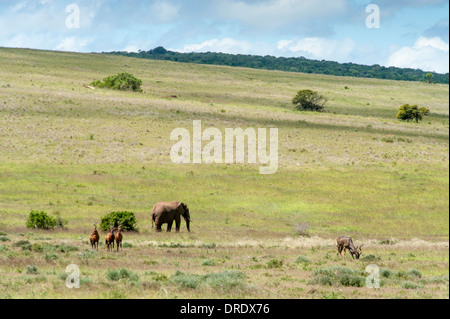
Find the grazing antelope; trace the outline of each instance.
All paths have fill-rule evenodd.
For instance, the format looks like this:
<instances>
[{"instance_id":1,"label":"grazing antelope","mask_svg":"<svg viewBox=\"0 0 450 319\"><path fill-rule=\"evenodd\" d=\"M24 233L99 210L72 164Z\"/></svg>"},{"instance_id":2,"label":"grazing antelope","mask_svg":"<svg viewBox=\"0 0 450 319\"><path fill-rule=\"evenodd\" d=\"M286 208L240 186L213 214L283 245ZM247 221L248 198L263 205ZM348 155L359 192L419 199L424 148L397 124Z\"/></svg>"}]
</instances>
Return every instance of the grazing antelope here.
<instances>
[{"instance_id":1,"label":"grazing antelope","mask_svg":"<svg viewBox=\"0 0 450 319\"><path fill-rule=\"evenodd\" d=\"M120 224L117 230L114 235L117 247L117 252L119 252L119 248L122 248L122 241L123 237L121 231L122 233L122 227Z\"/></svg>"},{"instance_id":2,"label":"grazing antelope","mask_svg":"<svg viewBox=\"0 0 450 319\"><path fill-rule=\"evenodd\" d=\"M114 226L112 225L111 224L109 232L106 234L105 238L105 242L108 251L112 250L113 247L114 249ZM112 249L111 247L112 244Z\"/></svg>"},{"instance_id":3,"label":"grazing antelope","mask_svg":"<svg viewBox=\"0 0 450 319\"><path fill-rule=\"evenodd\" d=\"M359 259L362 253L362 249L361 249L363 245L355 247L351 238L347 236L341 236L336 239L337 244L336 245L340 256L342 259L342 252L344 249L344 259L346 255L346 250L349 250L350 254L351 254L353 259L354 259L356 255L356 259Z\"/></svg>"},{"instance_id":4,"label":"grazing antelope","mask_svg":"<svg viewBox=\"0 0 450 319\"><path fill-rule=\"evenodd\" d=\"M94 228L92 234L90 235L90 239L91 247L92 249L96 248L98 252L99 237L100 238L99 234L97 230L96 224L93 224Z\"/></svg>"}]
</instances>

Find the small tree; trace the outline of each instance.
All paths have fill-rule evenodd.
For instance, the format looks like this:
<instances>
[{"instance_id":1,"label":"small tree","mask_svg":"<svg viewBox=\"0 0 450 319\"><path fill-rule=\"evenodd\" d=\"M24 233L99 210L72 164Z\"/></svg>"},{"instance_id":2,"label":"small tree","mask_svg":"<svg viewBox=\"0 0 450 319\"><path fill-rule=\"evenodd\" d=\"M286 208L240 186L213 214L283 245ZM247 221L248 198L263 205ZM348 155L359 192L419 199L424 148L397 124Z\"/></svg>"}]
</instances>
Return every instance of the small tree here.
<instances>
[{"instance_id":1,"label":"small tree","mask_svg":"<svg viewBox=\"0 0 450 319\"><path fill-rule=\"evenodd\" d=\"M421 119L422 121L424 116L428 116L429 112L431 111L427 108L423 107L419 108L417 105L410 106L409 104L405 104L400 107L397 115L397 119L405 121L410 121L415 120L417 124Z\"/></svg>"},{"instance_id":2,"label":"small tree","mask_svg":"<svg viewBox=\"0 0 450 319\"><path fill-rule=\"evenodd\" d=\"M46 229L46 230L55 228L56 225L57 227L57 219L50 216L45 212L43 211L31 211L27 220L26 224L27 228Z\"/></svg>"},{"instance_id":3,"label":"small tree","mask_svg":"<svg viewBox=\"0 0 450 319\"><path fill-rule=\"evenodd\" d=\"M137 221L135 216L133 212L122 211L124 212L113 212L105 216L101 219L101 223L100 228L105 231L109 230L111 225L117 226L121 225L124 231L137 231L136 225Z\"/></svg>"},{"instance_id":4,"label":"small tree","mask_svg":"<svg viewBox=\"0 0 450 319\"><path fill-rule=\"evenodd\" d=\"M128 73L119 73L119 74L112 76L104 78L103 82L98 80L91 83L91 86L102 88L107 88L119 90L130 91L135 91L140 92L142 91L141 86L143 81L139 79Z\"/></svg>"},{"instance_id":5,"label":"small tree","mask_svg":"<svg viewBox=\"0 0 450 319\"><path fill-rule=\"evenodd\" d=\"M325 97L321 95L317 92L310 90L300 90L297 94L293 99L292 102L297 110L310 111L322 111L327 101Z\"/></svg>"},{"instance_id":6,"label":"small tree","mask_svg":"<svg viewBox=\"0 0 450 319\"><path fill-rule=\"evenodd\" d=\"M433 75L430 71L430 73L427 73L426 76L426 83L432 84L433 82Z\"/></svg>"}]
</instances>

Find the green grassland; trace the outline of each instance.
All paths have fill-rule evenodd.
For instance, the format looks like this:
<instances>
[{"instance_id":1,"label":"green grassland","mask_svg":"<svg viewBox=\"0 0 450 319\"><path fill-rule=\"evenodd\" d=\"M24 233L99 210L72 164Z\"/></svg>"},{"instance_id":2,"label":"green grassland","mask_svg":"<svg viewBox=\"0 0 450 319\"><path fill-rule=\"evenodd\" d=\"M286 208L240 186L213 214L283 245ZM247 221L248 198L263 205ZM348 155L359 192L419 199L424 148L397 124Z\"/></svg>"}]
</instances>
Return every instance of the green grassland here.
<instances>
[{"instance_id":1,"label":"green grassland","mask_svg":"<svg viewBox=\"0 0 450 319\"><path fill-rule=\"evenodd\" d=\"M5 239L0 242L0 297L7 298L136 298L230 298L448 298L449 178L449 86L420 83L339 77L143 60L109 55L69 53L0 48L0 231ZM202 120L202 128L279 128L279 171L273 175L259 175L259 165L196 164L178 166L170 161L170 132L179 126L191 131L193 120ZM107 253L103 244L98 252L90 252L87 242L92 226L108 213L122 210L134 211L138 220L139 233L125 233L125 243L130 244L120 253ZM156 201L186 201L193 220L189 234L183 226L180 234L155 234L151 227L150 211ZM346 285L348 278L335 284L328 267L344 267L344 271L362 272L372 262L387 270L382 288L376 290ZM143 80L143 93L122 92L103 89L92 90L83 86L119 72L128 72ZM299 89L317 90L329 99L325 113L294 112L291 99ZM24 226L30 210L43 210L69 220L66 229L50 231L30 230ZM376 260L342 261L336 255L333 239L342 234L351 235L358 244L365 243L364 256L374 256ZM432 112L421 124L399 122L395 117L400 105L405 103L428 107ZM69 291L64 284L64 269L70 263L79 264L82 272L82 289ZM309 237L300 237L296 229L300 223L309 223ZM22 240L30 241L31 249L13 245ZM123 278L118 280L114 269L125 269ZM395 240L395 245L382 245L386 239ZM295 262L300 254L310 262ZM59 249L62 244L70 246L73 250Z\"/></svg>"}]
</instances>

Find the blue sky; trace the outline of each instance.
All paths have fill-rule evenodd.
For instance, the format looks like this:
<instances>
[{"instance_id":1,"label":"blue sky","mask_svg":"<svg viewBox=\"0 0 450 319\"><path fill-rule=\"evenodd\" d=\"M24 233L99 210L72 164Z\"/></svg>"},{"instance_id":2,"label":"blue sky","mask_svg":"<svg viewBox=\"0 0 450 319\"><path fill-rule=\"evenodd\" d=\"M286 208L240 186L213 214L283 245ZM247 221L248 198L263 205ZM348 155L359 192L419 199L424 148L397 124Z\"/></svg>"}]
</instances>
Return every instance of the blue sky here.
<instances>
[{"instance_id":1,"label":"blue sky","mask_svg":"<svg viewBox=\"0 0 450 319\"><path fill-rule=\"evenodd\" d=\"M131 51L148 50L158 46L181 52L217 52L283 56L302 56L313 59L404 67L420 68L424 70L445 73L449 71L449 4L448 0L286 0L131 0L22 0L16 1L0 0L0 46L83 52L97 52L119 50ZM366 28L367 13L365 8L370 4L376 4L380 10L380 28ZM66 20L72 21L72 12L65 12L69 4L75 4L79 7L80 28L69 28Z\"/></svg>"}]
</instances>

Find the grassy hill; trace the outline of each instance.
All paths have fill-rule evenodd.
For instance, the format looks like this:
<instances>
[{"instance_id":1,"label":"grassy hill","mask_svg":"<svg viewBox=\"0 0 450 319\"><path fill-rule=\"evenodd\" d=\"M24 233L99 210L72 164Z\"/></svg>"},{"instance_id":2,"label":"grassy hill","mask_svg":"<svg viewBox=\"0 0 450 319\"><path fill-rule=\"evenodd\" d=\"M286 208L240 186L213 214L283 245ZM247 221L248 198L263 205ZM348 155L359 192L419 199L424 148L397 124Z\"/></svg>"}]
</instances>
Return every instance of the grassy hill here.
<instances>
[{"instance_id":1,"label":"grassy hill","mask_svg":"<svg viewBox=\"0 0 450 319\"><path fill-rule=\"evenodd\" d=\"M294 57L288 58L282 57L216 53L212 52L202 53L184 53L169 51L162 47L158 47L149 51L129 52L104 52L110 54L147 59L192 63L211 65L221 65L237 67L245 67L257 69L272 70L341 76L372 78L382 79L423 82L427 80L427 72L418 69L414 69L391 67L385 67L378 65L369 66L352 63L341 63L323 60L313 60L302 57ZM434 83L449 84L449 73L442 74L431 72Z\"/></svg>"},{"instance_id":2,"label":"grassy hill","mask_svg":"<svg viewBox=\"0 0 450 319\"><path fill-rule=\"evenodd\" d=\"M334 238L345 233L366 244L365 253L381 257L382 266L404 271L417 267L427 279L447 274L447 288L433 285L422 294L415 289L402 289L403 282L387 282L387 290L368 293L366 289L361 296L384 297L448 297L448 257L449 209L449 86L419 83L305 74L146 60L110 55L69 53L0 48L0 229L10 241L0 242L0 274L12 276L14 285L0 293L2 297L30 296L32 292L41 297L73 297L82 293L54 287L59 274L51 274L53 265L63 272L67 262L74 258L86 265L89 281L85 285L97 288L106 280L104 263L112 258L114 267L130 269L140 275L141 283L131 288L126 281L111 292L90 292L89 297L131 297L144 295L151 298L194 296L200 298L209 290L216 297L250 296L276 298L307 297L313 272L321 267L338 265L364 270L364 262L341 262L335 255ZM171 130L181 127L192 131L192 120L202 120L203 128L278 128L279 132L279 171L273 175L259 175L259 165L177 165L170 162ZM131 210L137 215L139 233L124 235L132 247L108 258L105 247L91 256L86 242L93 224L110 211ZM149 212L156 201L183 201L188 204L193 221L189 235L183 226L180 234L153 234ZM170 277L180 268L195 274L233 270L244 273L250 286L241 290L218 291L210 287L190 290L176 285L183 279ZM143 80L143 94L83 87L91 82L121 72L128 72ZM329 99L325 113L305 113L294 111L290 101L298 89L318 90ZM25 220L32 209L60 215L69 222L66 230L49 232L25 229ZM429 107L431 114L420 125L395 120L399 106L406 103ZM79 250L71 253L23 251L14 247L14 243L25 239L36 245L74 245ZM43 271L45 280L21 273L33 264ZM300 237L296 230L301 222L309 225L309 238ZM333 287L321 286L314 298L325 297L334 292ZM294 262L300 253L312 260L307 266ZM351 288L344 288L341 297L357 297ZM29 288L22 291L15 288L28 279ZM388 240L398 243L392 246L381 245Z\"/></svg>"}]
</instances>

